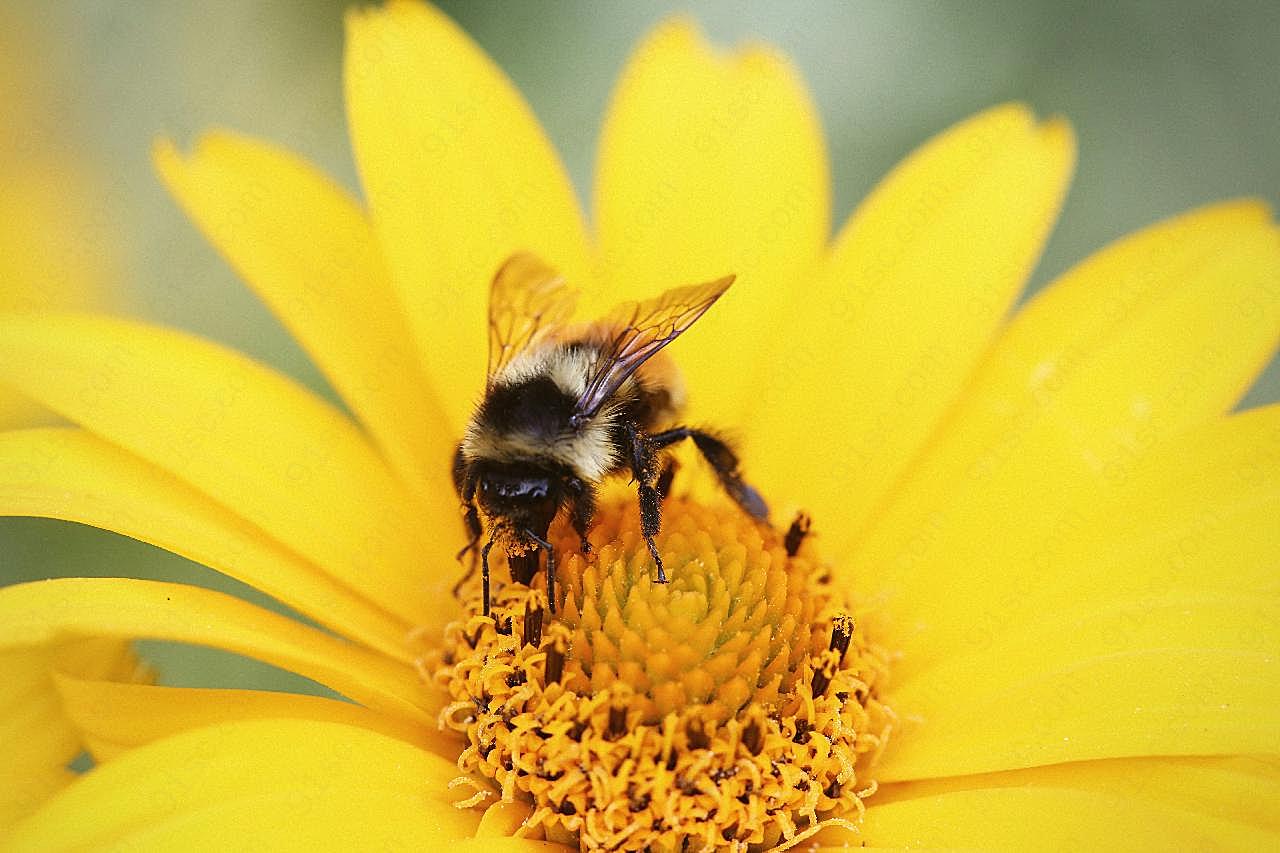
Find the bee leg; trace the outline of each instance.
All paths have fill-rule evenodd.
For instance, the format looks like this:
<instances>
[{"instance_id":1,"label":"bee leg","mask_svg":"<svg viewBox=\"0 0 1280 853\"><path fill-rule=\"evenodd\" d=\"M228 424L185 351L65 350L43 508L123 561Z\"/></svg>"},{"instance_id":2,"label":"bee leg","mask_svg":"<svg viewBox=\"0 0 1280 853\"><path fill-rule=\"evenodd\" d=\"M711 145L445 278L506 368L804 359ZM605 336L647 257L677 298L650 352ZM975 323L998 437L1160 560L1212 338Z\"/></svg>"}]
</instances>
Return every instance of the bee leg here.
<instances>
[{"instance_id":1,"label":"bee leg","mask_svg":"<svg viewBox=\"0 0 1280 853\"><path fill-rule=\"evenodd\" d=\"M812 522L810 516L801 510L796 516L784 537L784 548L788 557L794 557L798 552L804 540L809 536Z\"/></svg>"},{"instance_id":2,"label":"bee leg","mask_svg":"<svg viewBox=\"0 0 1280 853\"><path fill-rule=\"evenodd\" d=\"M547 556L546 566L547 578L547 596L551 611L554 613L556 609L555 582L555 558L554 549L550 543L532 531L526 528L524 532L534 543L545 551Z\"/></svg>"},{"instance_id":3,"label":"bee leg","mask_svg":"<svg viewBox=\"0 0 1280 853\"><path fill-rule=\"evenodd\" d=\"M481 550L482 582L483 615L490 616L490 583L489 554L495 542L495 538L491 537Z\"/></svg>"},{"instance_id":4,"label":"bee leg","mask_svg":"<svg viewBox=\"0 0 1280 853\"><path fill-rule=\"evenodd\" d=\"M766 520L768 516L767 504L758 492L743 480L739 471L739 460L734 452L725 441L705 431L688 427L678 427L649 437L650 444L656 448L666 447L690 437L701 454L715 472L723 489L746 513L759 520Z\"/></svg>"},{"instance_id":5,"label":"bee leg","mask_svg":"<svg viewBox=\"0 0 1280 853\"><path fill-rule=\"evenodd\" d=\"M591 553L591 545L587 537L596 510L596 496L595 491L589 484L575 478L569 481L568 486L570 497L570 520L573 528L580 538L580 552L585 555Z\"/></svg>"},{"instance_id":6,"label":"bee leg","mask_svg":"<svg viewBox=\"0 0 1280 853\"><path fill-rule=\"evenodd\" d=\"M639 488L639 495L641 511L641 529L649 551L654 560L657 570L656 583L665 584L669 582L664 569L663 563L653 537L660 531L661 522L660 513L660 502L656 491L653 487L641 484Z\"/></svg>"},{"instance_id":7,"label":"bee leg","mask_svg":"<svg viewBox=\"0 0 1280 853\"><path fill-rule=\"evenodd\" d=\"M641 528L644 539L657 568L657 583L669 583L654 538L661 529L661 502L659 493L654 484L658 477L655 462L655 448L649 439L642 435L633 423L625 426L631 445L631 470L638 487Z\"/></svg>"},{"instance_id":8,"label":"bee leg","mask_svg":"<svg viewBox=\"0 0 1280 853\"><path fill-rule=\"evenodd\" d=\"M456 598L461 587L474 576L477 565L478 544L483 533L477 510L473 504L467 503L464 519L471 537L467 544L457 553L455 559L461 561L469 552L473 555L469 566L463 575L455 584L452 589L452 595Z\"/></svg>"}]
</instances>

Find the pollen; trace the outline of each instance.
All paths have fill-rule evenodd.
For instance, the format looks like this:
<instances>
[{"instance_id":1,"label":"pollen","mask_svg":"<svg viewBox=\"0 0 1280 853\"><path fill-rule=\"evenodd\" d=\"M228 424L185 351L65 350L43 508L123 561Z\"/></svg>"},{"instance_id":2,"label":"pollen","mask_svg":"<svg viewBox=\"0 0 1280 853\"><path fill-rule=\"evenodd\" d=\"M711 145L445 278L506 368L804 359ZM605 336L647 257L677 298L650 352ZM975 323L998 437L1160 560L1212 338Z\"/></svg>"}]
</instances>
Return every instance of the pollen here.
<instances>
[{"instance_id":1,"label":"pollen","mask_svg":"<svg viewBox=\"0 0 1280 853\"><path fill-rule=\"evenodd\" d=\"M591 539L600 544L584 557L571 530L552 528L561 564L562 601L552 615L541 575L529 587L510 581L496 590L491 616L481 616L478 595L469 595L464 617L447 627L444 648L422 664L453 699L441 714L441 723L467 739L458 764L473 793L459 804L524 801L530 811L518 835L572 844L587 850L760 850L793 846L830 823L857 824L865 798L874 792L873 766L889 735L893 714L876 696L887 675L887 655L865 637L855 609L837 593L802 524L783 533L754 523L732 507L707 507L674 498L664 506L663 532L657 539L671 583L658 585L635 510L622 503L604 507ZM494 578L509 575L500 559L494 563Z\"/></svg>"}]
</instances>

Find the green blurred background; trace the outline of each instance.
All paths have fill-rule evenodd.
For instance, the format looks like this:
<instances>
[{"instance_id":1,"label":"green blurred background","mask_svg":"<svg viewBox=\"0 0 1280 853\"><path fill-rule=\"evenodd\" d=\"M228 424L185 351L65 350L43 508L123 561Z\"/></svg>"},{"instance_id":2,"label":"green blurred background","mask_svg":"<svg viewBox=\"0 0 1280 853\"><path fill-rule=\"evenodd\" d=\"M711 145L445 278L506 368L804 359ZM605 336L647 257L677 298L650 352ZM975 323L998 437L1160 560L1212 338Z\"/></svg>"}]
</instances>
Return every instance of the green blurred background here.
<instances>
[{"instance_id":1,"label":"green blurred background","mask_svg":"<svg viewBox=\"0 0 1280 853\"><path fill-rule=\"evenodd\" d=\"M1079 137L1081 159L1063 216L1031 287L1039 287L1093 250L1135 228L1204 202L1245 194L1280 202L1280 3L1058 2L922 3L872 2L528 2L443 2L443 6L513 76L558 146L583 199L592 173L596 132L614 79L633 45L655 22L675 11L689 11L719 44L762 38L788 51L809 80L828 135L837 225L884 172L922 140L981 108L1014 98L1072 119ZM41 96L40 114L3 118L18 153L54 143L75 158L85 180L60 188L86 214L79 226L124 288L117 310L203 333L249 353L324 391L323 380L277 324L187 223L153 177L148 150L156 134L172 134L182 145L205 127L225 126L274 140L311 158L353 190L357 185L346 136L341 95L342 14L346 1L278 2L223 0L217 3L87 0L57 3L5 0L0 22L14 43L4 68ZM145 545L94 530L43 520L0 519L0 583L58 575L120 575L189 580L263 599L233 582ZM147 644L167 683L297 688L294 678L217 653ZM1280 370L1274 362L1247 399L1246 406L1280 399Z\"/></svg>"}]
</instances>

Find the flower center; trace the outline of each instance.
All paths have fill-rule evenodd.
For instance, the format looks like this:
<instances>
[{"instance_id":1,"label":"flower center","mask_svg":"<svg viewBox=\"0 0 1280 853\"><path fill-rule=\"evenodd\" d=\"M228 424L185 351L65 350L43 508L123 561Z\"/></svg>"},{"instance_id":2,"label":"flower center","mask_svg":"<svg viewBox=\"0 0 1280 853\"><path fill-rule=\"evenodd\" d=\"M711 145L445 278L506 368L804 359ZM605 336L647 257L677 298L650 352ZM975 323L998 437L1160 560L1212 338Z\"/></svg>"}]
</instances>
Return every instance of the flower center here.
<instances>
[{"instance_id":1,"label":"flower center","mask_svg":"<svg viewBox=\"0 0 1280 853\"><path fill-rule=\"evenodd\" d=\"M732 507L712 508L673 498L664 507L663 530L657 540L671 583L655 584L652 559L639 532L638 513L626 504L605 505L591 539L604 544L584 558L568 526L551 531L560 561L563 604L553 616L546 607L545 580L540 574L531 587L497 580L509 576L503 558L493 560L495 590L491 617L481 616L478 595L469 595L464 617L447 628L443 651L424 663L454 700L442 713L442 724L463 733L468 743L458 761L478 789L473 804L495 791L503 801L529 800L533 810L520 833L597 849L765 848L795 844L829 822L856 819L875 785L865 777L887 736L891 714L875 697L886 671L886 656L869 643L797 524L785 534L758 526Z\"/></svg>"}]
</instances>

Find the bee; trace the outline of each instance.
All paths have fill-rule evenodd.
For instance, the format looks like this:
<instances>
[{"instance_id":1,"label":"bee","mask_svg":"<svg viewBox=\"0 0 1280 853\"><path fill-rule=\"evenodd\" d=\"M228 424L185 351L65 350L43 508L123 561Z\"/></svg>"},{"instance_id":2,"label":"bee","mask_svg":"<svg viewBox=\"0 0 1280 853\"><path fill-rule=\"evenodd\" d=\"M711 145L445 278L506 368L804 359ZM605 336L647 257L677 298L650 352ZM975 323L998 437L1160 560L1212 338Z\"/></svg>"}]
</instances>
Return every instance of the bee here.
<instances>
[{"instance_id":1,"label":"bee","mask_svg":"<svg viewBox=\"0 0 1280 853\"><path fill-rule=\"evenodd\" d=\"M668 581L654 538L661 528L661 501L670 487L675 463L663 451L690 438L730 498L749 515L761 521L769 515L765 500L740 476L738 456L724 440L711 432L678 424L686 396L678 371L663 349L696 322L732 285L733 275L703 284L675 288L645 302L623 304L597 322L569 326L578 294L560 275L530 253L519 253L507 260L495 275L490 292L487 382L454 455L453 474L470 540L458 559L479 547L484 615L490 612L489 554L496 543L506 548L514 579L527 583L537 571L539 552L546 552L547 598L555 611L555 554L547 534L552 521L564 509L585 553L600 485L609 478L628 475L637 486L642 534L656 566L658 584Z\"/></svg>"}]
</instances>

